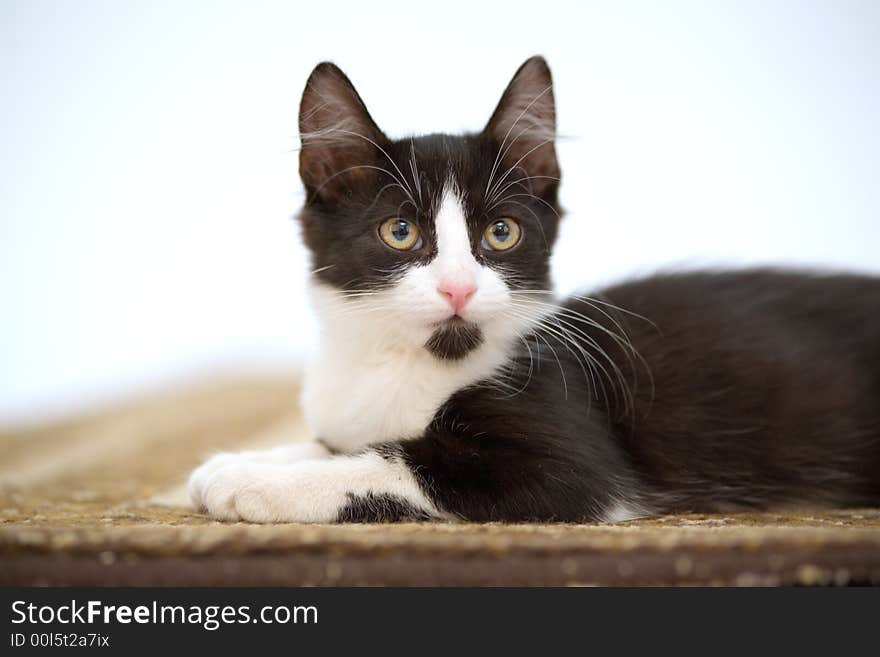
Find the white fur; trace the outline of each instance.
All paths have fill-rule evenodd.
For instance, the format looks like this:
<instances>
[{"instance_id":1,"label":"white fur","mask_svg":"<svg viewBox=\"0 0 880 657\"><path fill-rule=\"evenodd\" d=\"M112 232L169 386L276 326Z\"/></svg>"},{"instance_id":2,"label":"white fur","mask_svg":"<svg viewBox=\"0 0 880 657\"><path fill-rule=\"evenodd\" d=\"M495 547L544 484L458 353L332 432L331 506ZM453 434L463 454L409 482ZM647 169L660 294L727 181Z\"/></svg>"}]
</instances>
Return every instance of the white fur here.
<instances>
[{"instance_id":1,"label":"white fur","mask_svg":"<svg viewBox=\"0 0 880 657\"><path fill-rule=\"evenodd\" d=\"M619 501L605 511L602 517L602 521L611 523L620 522L646 517L653 514L639 507L635 506Z\"/></svg>"},{"instance_id":2,"label":"white fur","mask_svg":"<svg viewBox=\"0 0 880 657\"><path fill-rule=\"evenodd\" d=\"M418 438L441 406L455 391L492 376L505 364L515 340L527 327L527 320L504 314L511 300L508 287L496 272L480 265L474 258L460 198L453 186L447 186L435 220L439 253L428 265L412 267L393 288L353 300L328 286L314 281L311 286L312 301L320 320L322 331L320 348L306 378L303 401L307 421L315 434L338 450L351 451L369 444ZM441 281L452 275L472 276L478 288L461 314L465 320L477 323L484 333L484 343L460 361L440 361L424 348L437 323L452 315L449 304L437 290Z\"/></svg>"},{"instance_id":3,"label":"white fur","mask_svg":"<svg viewBox=\"0 0 880 657\"><path fill-rule=\"evenodd\" d=\"M202 506L205 485L212 475L225 467L234 465L263 463L288 464L303 460L327 458L330 454L327 449L317 442L307 442L286 446L282 446L266 450L250 451L245 451L237 453L219 453L210 458L192 473L188 482L188 491L190 499L196 507Z\"/></svg>"},{"instance_id":4,"label":"white fur","mask_svg":"<svg viewBox=\"0 0 880 657\"><path fill-rule=\"evenodd\" d=\"M194 506L205 509L214 518L233 521L243 520L258 523L291 522L323 523L336 521L340 512L351 500L350 496L389 495L405 501L420 511L437 518L445 518L426 497L408 467L397 459L387 459L374 452L353 456L337 456L321 459L309 459L288 463L248 459L240 455L212 469L203 466L192 475L190 486Z\"/></svg>"}]
</instances>

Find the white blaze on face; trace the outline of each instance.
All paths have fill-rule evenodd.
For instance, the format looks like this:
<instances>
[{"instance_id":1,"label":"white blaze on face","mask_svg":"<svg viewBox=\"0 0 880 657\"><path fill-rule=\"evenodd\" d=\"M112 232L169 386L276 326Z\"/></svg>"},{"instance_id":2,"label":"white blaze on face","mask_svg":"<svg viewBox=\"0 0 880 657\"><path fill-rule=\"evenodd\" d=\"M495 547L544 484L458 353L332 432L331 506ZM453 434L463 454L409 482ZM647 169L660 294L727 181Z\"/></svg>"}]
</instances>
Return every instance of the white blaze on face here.
<instances>
[{"instance_id":1,"label":"white blaze on face","mask_svg":"<svg viewBox=\"0 0 880 657\"><path fill-rule=\"evenodd\" d=\"M466 319L472 319L472 302L478 291L482 268L473 256L462 200L451 185L446 186L435 219L435 227L437 255L428 268L436 283L437 294L446 305L450 316L456 314Z\"/></svg>"},{"instance_id":2,"label":"white blaze on face","mask_svg":"<svg viewBox=\"0 0 880 657\"><path fill-rule=\"evenodd\" d=\"M437 254L428 264L412 266L394 287L388 291L385 301L395 307L399 304L401 313L406 315L407 324L420 326L423 332L414 335L422 344L436 328L436 324L459 314L465 320L479 323L486 318L486 302L499 295L507 296L507 287L496 273L478 263L473 253L462 199L453 184L446 184L434 221Z\"/></svg>"},{"instance_id":3,"label":"white blaze on face","mask_svg":"<svg viewBox=\"0 0 880 657\"><path fill-rule=\"evenodd\" d=\"M444 191L438 211L435 218L435 226L437 246L437 256L429 266L437 282L438 290L449 288L476 288L481 268L474 257L471 248L471 242L463 209L462 199L452 186L448 185Z\"/></svg>"},{"instance_id":4,"label":"white blaze on face","mask_svg":"<svg viewBox=\"0 0 880 657\"><path fill-rule=\"evenodd\" d=\"M490 317L500 301L508 299L508 287L495 271L478 263L474 256L462 199L454 184L447 184L434 219L437 253L434 259L425 266L415 268L405 276L401 286L409 289L422 300L420 304L427 311L425 319L432 323L447 319L456 313L466 320L478 323Z\"/></svg>"}]
</instances>

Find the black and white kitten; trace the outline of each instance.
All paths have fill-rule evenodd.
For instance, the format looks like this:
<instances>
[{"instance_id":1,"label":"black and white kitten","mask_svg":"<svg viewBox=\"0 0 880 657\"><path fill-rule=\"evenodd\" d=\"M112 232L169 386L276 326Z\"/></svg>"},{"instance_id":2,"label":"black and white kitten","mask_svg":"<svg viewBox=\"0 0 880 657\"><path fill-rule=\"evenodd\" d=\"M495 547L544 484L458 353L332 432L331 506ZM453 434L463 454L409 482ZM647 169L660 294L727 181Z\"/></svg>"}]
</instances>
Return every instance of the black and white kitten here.
<instances>
[{"instance_id":1,"label":"black and white kitten","mask_svg":"<svg viewBox=\"0 0 880 657\"><path fill-rule=\"evenodd\" d=\"M550 71L538 56L518 69L483 132L461 136L438 134L391 141L375 124L349 80L334 64L319 64L310 77L302 98L300 172L308 197L299 219L315 265L310 288L322 328L320 350L305 383L304 409L318 441L268 451L217 455L192 473L189 490L195 506L220 519L261 522L375 521L414 518L520 521L612 521L676 511L722 511L776 507L880 504L880 279L763 270L657 276L558 303L549 290L549 258L557 234L559 169L554 149L555 113Z\"/></svg>"}]
</instances>

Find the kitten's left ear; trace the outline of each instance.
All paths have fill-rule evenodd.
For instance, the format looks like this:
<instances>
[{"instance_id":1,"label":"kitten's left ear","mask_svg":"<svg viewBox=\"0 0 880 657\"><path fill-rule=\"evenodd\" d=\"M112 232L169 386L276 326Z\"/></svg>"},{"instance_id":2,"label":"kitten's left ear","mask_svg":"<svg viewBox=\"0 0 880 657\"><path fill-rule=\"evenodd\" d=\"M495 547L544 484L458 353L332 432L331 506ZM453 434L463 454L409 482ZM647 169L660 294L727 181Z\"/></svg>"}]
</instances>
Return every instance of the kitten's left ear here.
<instances>
[{"instance_id":1,"label":"kitten's left ear","mask_svg":"<svg viewBox=\"0 0 880 657\"><path fill-rule=\"evenodd\" d=\"M302 146L300 152L300 174L307 191L307 203L319 198L325 202L332 203L343 200L377 173L379 153L384 153L383 144L387 146L387 138L376 125L356 90L346 75L333 63L323 62L314 69L307 82L301 102L299 123Z\"/></svg>"},{"instance_id":2,"label":"kitten's left ear","mask_svg":"<svg viewBox=\"0 0 880 657\"><path fill-rule=\"evenodd\" d=\"M499 103L483 132L497 144L504 167L502 172L512 167L522 170L510 174L507 181L529 177L522 182L535 194L542 197L554 194L558 186L560 173L555 153L556 119L551 72L542 56L534 56L526 61L517 71L505 90ZM496 179L504 173L496 173Z\"/></svg>"}]
</instances>

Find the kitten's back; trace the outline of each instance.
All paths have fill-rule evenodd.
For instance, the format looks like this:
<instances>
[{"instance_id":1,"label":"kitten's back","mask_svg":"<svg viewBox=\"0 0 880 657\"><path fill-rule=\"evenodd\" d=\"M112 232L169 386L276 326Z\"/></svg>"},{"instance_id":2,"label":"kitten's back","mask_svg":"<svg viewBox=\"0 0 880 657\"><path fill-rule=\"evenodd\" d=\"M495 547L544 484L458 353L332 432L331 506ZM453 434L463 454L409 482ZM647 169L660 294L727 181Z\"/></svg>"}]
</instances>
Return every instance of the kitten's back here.
<instances>
[{"instance_id":1,"label":"kitten's back","mask_svg":"<svg viewBox=\"0 0 880 657\"><path fill-rule=\"evenodd\" d=\"M635 396L635 420L623 412L613 413L623 445L642 477L668 508L732 508L803 503L864 504L880 502L880 279L853 275L824 276L767 269L720 273L708 272L664 275L612 287L597 298L651 319L652 324L604 305L604 310L620 323L645 364L632 367L625 351L606 336L599 339L634 385L633 373L639 375ZM612 328L614 324L581 301L571 301L568 307L586 313Z\"/></svg>"}]
</instances>

